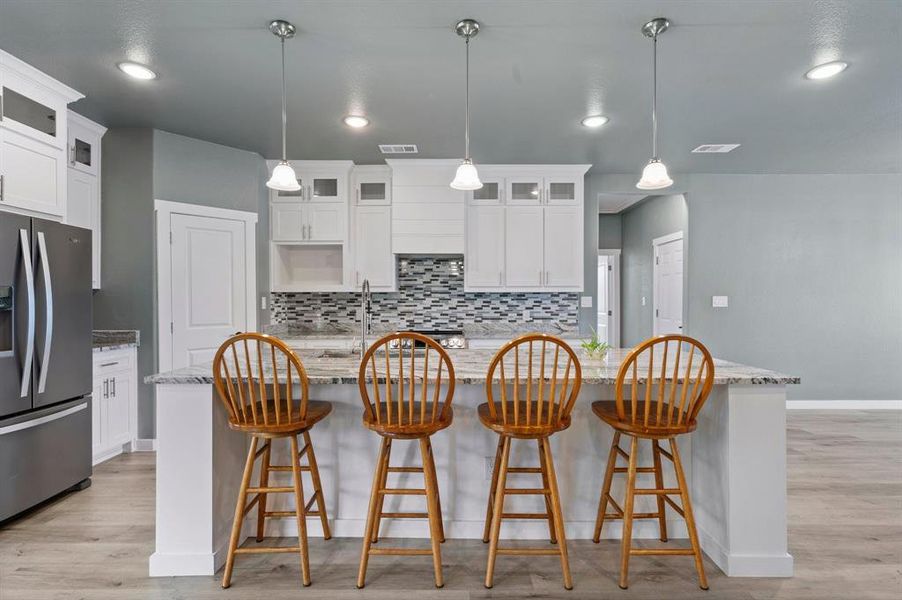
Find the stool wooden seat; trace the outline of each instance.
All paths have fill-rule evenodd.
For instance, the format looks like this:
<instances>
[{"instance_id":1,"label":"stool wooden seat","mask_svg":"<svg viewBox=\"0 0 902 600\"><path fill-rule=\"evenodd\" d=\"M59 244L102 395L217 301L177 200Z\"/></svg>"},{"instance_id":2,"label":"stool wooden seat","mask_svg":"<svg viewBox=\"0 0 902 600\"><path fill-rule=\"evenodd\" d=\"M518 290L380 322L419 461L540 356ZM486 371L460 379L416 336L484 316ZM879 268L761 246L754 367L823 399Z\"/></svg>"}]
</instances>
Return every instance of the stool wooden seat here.
<instances>
[{"instance_id":1,"label":"stool wooden seat","mask_svg":"<svg viewBox=\"0 0 902 600\"><path fill-rule=\"evenodd\" d=\"M368 561L370 555L432 555L435 587L443 587L440 545L444 540L440 498L430 436L450 426L453 416L451 406L455 384L454 369L447 352L431 338L414 332L400 332L387 335L375 342L362 357L358 378L360 393L364 406L363 425L383 437L376 463L356 587L364 588ZM372 547L378 542L382 518L428 518L432 549ZM418 441L423 466L390 466L392 445L395 439ZM385 495L423 495L426 501L426 512L383 512ZM414 489L388 486L389 473L423 473L424 487Z\"/></svg>"},{"instance_id":2,"label":"stool wooden seat","mask_svg":"<svg viewBox=\"0 0 902 600\"><path fill-rule=\"evenodd\" d=\"M710 392L714 377L713 359L707 349L698 341L682 335L666 335L648 339L631 351L619 369L615 385L615 400L594 402L592 408L594 413L615 430L609 454L598 509L593 540L598 544L605 519L623 519L621 554L620 588L627 589L629 560L631 555L693 555L701 589L708 588L688 490L676 440L676 436L687 434L696 428L696 418ZM685 519L691 548L633 549L631 543L633 519L658 519L661 542L667 542L666 509L667 505ZM625 500L622 506L615 501L610 493L613 476L619 472L627 475ZM635 498L640 495L656 496L657 511L649 513L634 513ZM638 466L639 439L651 440L653 466ZM672 461L677 487L665 486L662 457ZM653 488L637 488L637 474L653 474L655 483ZM619 446L622 435L631 439L628 453ZM618 457L627 460L628 467L617 467ZM669 444L669 452L660 446L663 440ZM629 397L625 397L624 386L629 387ZM607 513L609 503L615 512ZM679 496L679 504L670 496Z\"/></svg>"},{"instance_id":3,"label":"stool wooden seat","mask_svg":"<svg viewBox=\"0 0 902 600\"><path fill-rule=\"evenodd\" d=\"M251 440L237 501L222 585L229 588L236 554L252 553L299 552L303 586L310 585L306 518L311 515L320 517L325 539L331 538L321 482L309 430L331 412L333 406L329 402L315 401L308 399L308 379L300 359L284 342L272 336L256 333L236 334L221 345L214 358L213 367L215 388L228 413L230 429L250 434ZM266 518L296 518L299 544L293 547L262 547L238 548L244 517L257 505L256 541L262 542ZM291 465L271 465L272 440L277 438L289 438ZM267 511L267 496L274 493L294 493L295 511ZM292 473L292 485L270 485L271 473ZM312 481L313 496L305 503L302 472L309 472ZM257 458L261 458L258 487L249 485ZM298 435L303 435L304 445L299 451ZM301 458L305 456L308 464L302 466ZM255 494L248 504L247 494Z\"/></svg>"},{"instance_id":4,"label":"stool wooden seat","mask_svg":"<svg viewBox=\"0 0 902 600\"><path fill-rule=\"evenodd\" d=\"M490 543L485 582L485 587L492 588L495 562L498 555L556 555L560 557L565 589L572 589L572 584L561 505L549 439L551 435L570 427L570 415L581 387L581 367L575 352L561 339L546 334L529 334L511 341L499 350L490 363L486 380L486 394L488 402L479 406L477 412L482 424L499 435L487 508L483 541ZM556 547L530 548L498 547L502 519L547 519L550 540ZM512 439L536 440L539 454L539 467L509 467ZM545 505L545 513L504 513L505 496L514 495L542 495ZM541 476L541 488L508 487L507 478L513 474L536 474Z\"/></svg>"}]
</instances>

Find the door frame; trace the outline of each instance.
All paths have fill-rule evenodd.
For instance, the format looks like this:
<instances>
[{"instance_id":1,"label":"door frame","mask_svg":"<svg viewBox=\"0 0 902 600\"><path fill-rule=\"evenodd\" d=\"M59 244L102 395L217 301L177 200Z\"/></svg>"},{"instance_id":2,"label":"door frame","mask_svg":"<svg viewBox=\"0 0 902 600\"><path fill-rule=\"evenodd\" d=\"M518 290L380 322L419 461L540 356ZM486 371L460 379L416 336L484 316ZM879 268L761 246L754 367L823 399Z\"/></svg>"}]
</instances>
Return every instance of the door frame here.
<instances>
[{"instance_id":1,"label":"door frame","mask_svg":"<svg viewBox=\"0 0 902 600\"><path fill-rule=\"evenodd\" d=\"M621 249L599 249L596 256L607 256L612 259L610 263L612 278L611 277L612 284L609 290L610 301L609 308L611 314L609 320L609 339L608 343L617 348L621 347L620 329L621 315L620 297L621 293ZM597 304L601 300L596 298L596 327L597 325ZM596 275L598 270L597 257L596 259ZM596 281L596 294L598 285ZM611 342L616 339L616 343Z\"/></svg>"},{"instance_id":2,"label":"door frame","mask_svg":"<svg viewBox=\"0 0 902 600\"><path fill-rule=\"evenodd\" d=\"M686 309L686 262L685 258L686 254L686 243L683 230L679 230L670 234L655 238L652 241L653 290L652 305L652 329L654 337L659 335L657 328L658 290L658 273L659 269L657 259L658 247L667 243L679 240L683 240L682 279L681 318L682 327L680 332L685 335L686 327L685 319Z\"/></svg>"},{"instance_id":3,"label":"door frame","mask_svg":"<svg viewBox=\"0 0 902 600\"><path fill-rule=\"evenodd\" d=\"M256 225L259 215L250 212L155 199L154 205L155 217L155 252L157 335L158 342L157 349L158 369L162 372L172 370L172 308L171 304L172 276L169 250L171 241L170 232L171 215L176 214L225 219L244 222L245 241L246 303L246 316L249 330L253 331L257 329L256 296L257 292L256 265Z\"/></svg>"}]
</instances>

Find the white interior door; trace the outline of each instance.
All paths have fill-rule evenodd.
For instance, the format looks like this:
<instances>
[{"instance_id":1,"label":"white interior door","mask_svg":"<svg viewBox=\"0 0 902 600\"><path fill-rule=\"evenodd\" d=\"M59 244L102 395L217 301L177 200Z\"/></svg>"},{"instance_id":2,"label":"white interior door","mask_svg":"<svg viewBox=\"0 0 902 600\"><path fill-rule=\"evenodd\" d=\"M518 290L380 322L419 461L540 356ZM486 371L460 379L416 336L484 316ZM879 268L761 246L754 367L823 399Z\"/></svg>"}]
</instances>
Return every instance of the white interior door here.
<instances>
[{"instance_id":1,"label":"white interior door","mask_svg":"<svg viewBox=\"0 0 902 600\"><path fill-rule=\"evenodd\" d=\"M683 243L682 232L656 239L653 243L655 261L654 268L654 303L653 330L655 335L682 333L683 297Z\"/></svg>"},{"instance_id":2,"label":"white interior door","mask_svg":"<svg viewBox=\"0 0 902 600\"><path fill-rule=\"evenodd\" d=\"M602 255L598 256L597 297L597 331L599 339L603 342L610 343L610 335L609 326L610 314L611 309L609 304L609 267L609 256Z\"/></svg>"},{"instance_id":3,"label":"white interior door","mask_svg":"<svg viewBox=\"0 0 902 600\"><path fill-rule=\"evenodd\" d=\"M176 369L210 362L221 343L235 332L248 330L247 289L255 283L248 280L248 258L246 254L246 223L240 220L173 213L170 217L171 242L170 247L172 336L172 368Z\"/></svg>"}]
</instances>

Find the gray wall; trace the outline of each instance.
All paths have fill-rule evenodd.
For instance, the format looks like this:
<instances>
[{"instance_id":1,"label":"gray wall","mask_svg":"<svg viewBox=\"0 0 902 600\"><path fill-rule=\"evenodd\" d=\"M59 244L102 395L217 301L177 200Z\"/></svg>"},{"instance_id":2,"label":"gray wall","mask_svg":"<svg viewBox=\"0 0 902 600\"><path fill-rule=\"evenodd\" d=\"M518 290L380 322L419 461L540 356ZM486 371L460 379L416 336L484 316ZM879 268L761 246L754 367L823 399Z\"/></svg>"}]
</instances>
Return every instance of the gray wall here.
<instances>
[{"instance_id":1,"label":"gray wall","mask_svg":"<svg viewBox=\"0 0 902 600\"><path fill-rule=\"evenodd\" d=\"M622 246L622 218L621 214L598 214L598 249L620 249Z\"/></svg>"},{"instance_id":2,"label":"gray wall","mask_svg":"<svg viewBox=\"0 0 902 600\"><path fill-rule=\"evenodd\" d=\"M684 232L684 245L689 241L688 223L686 202L682 194L662 196L652 196L632 206L621 214L622 253L621 258L621 345L630 348L653 335L653 251L652 242L656 238L679 231ZM686 280L687 271L684 267L684 311L685 315ZM643 296L647 300L644 307L641 302Z\"/></svg>"},{"instance_id":3,"label":"gray wall","mask_svg":"<svg viewBox=\"0 0 902 600\"><path fill-rule=\"evenodd\" d=\"M102 182L103 200L102 289L94 294L95 327L100 328L140 329L142 341L139 351L139 412L138 416L139 438L154 438L154 406L152 386L143 384L143 376L155 372L157 356L154 255L154 200L158 199L255 212L260 215L257 232L258 250L258 289L268 290L268 262L266 241L268 229L267 198L264 185L266 173L265 161L257 154L152 129L110 129L103 139L104 169ZM259 310L261 324L269 321L266 314Z\"/></svg>"},{"instance_id":4,"label":"gray wall","mask_svg":"<svg viewBox=\"0 0 902 600\"><path fill-rule=\"evenodd\" d=\"M692 175L689 186L689 325L691 334L703 340L716 356L800 375L802 384L788 387L790 399L902 399L902 175ZM729 295L729 309L712 309L711 295Z\"/></svg>"},{"instance_id":5,"label":"gray wall","mask_svg":"<svg viewBox=\"0 0 902 600\"><path fill-rule=\"evenodd\" d=\"M153 230L153 132L149 129L110 129L102 139L102 220L101 289L94 294L94 326L98 329L139 329L143 340L138 350L139 395L138 400L139 438L153 437L153 400L149 390L139 380L153 371L155 365L153 262L154 251Z\"/></svg>"},{"instance_id":6,"label":"gray wall","mask_svg":"<svg viewBox=\"0 0 902 600\"><path fill-rule=\"evenodd\" d=\"M679 175L671 191L685 193L688 210L686 266L687 281L686 332L701 339L718 357L799 375L803 384L787 387L790 399L902 399L902 260L902 175L694 175ZM632 192L635 174L612 174L587 177L586 188L595 194ZM711 295L729 295L729 309L712 309ZM586 264L595 266L595 251L587 251ZM587 293L597 293L587 282ZM581 314L581 323L593 316Z\"/></svg>"}]
</instances>

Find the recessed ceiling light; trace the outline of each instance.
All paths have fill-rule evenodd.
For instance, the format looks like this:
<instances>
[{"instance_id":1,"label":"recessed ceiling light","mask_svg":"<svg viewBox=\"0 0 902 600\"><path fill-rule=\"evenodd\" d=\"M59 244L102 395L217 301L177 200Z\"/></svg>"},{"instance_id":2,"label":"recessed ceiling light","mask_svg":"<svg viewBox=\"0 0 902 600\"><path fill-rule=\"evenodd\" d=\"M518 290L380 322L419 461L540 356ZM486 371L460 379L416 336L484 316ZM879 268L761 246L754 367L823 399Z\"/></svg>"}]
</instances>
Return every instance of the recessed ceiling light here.
<instances>
[{"instance_id":1,"label":"recessed ceiling light","mask_svg":"<svg viewBox=\"0 0 902 600\"><path fill-rule=\"evenodd\" d=\"M833 61L815 67L808 71L804 76L808 79L815 80L826 79L834 76L845 70L848 66L847 62L839 61Z\"/></svg>"},{"instance_id":2,"label":"recessed ceiling light","mask_svg":"<svg viewBox=\"0 0 902 600\"><path fill-rule=\"evenodd\" d=\"M356 115L351 115L344 117L343 122L348 126L354 128L362 128L367 126L370 122L367 118L362 116Z\"/></svg>"},{"instance_id":3,"label":"recessed ceiling light","mask_svg":"<svg viewBox=\"0 0 902 600\"><path fill-rule=\"evenodd\" d=\"M599 115L591 115L593 116L588 116L582 119L581 124L586 127L592 128L596 128L601 126L605 124L609 121L608 117L603 116Z\"/></svg>"},{"instance_id":4,"label":"recessed ceiling light","mask_svg":"<svg viewBox=\"0 0 902 600\"><path fill-rule=\"evenodd\" d=\"M152 80L156 78L157 74L149 68L140 64L132 62L122 62L117 65L119 69L131 77L140 80Z\"/></svg>"}]
</instances>

